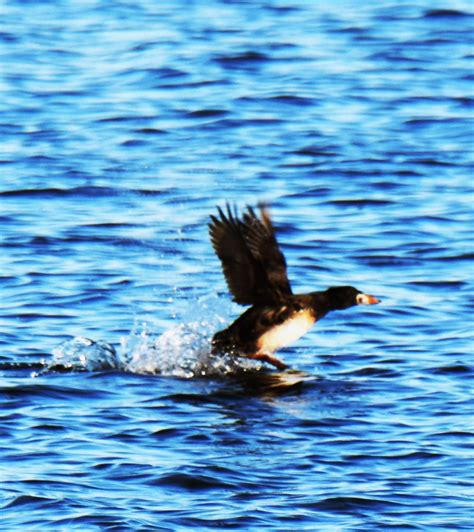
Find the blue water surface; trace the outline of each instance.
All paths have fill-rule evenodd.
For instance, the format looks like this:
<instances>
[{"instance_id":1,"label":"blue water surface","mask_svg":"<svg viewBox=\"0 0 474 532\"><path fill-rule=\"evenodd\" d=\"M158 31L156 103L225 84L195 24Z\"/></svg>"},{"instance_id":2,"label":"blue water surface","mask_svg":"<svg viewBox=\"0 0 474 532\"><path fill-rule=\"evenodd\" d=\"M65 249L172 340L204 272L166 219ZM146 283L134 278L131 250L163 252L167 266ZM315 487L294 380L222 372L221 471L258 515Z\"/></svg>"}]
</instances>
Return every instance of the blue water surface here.
<instances>
[{"instance_id":1,"label":"blue water surface","mask_svg":"<svg viewBox=\"0 0 474 532\"><path fill-rule=\"evenodd\" d=\"M473 262L473 4L465 0L356 1L268 0L148 1L105 0L45 1L5 0L2 4L0 130L1 313L0 388L0 527L2 531L297 530L339 531L406 530L473 530ZM381 305L332 313L293 346L278 354L305 378L283 383L272 370L250 362L209 358L209 338L243 311L230 297L207 234L208 216L227 201L242 205L268 202L296 292L349 283L384 300Z\"/></svg>"}]
</instances>

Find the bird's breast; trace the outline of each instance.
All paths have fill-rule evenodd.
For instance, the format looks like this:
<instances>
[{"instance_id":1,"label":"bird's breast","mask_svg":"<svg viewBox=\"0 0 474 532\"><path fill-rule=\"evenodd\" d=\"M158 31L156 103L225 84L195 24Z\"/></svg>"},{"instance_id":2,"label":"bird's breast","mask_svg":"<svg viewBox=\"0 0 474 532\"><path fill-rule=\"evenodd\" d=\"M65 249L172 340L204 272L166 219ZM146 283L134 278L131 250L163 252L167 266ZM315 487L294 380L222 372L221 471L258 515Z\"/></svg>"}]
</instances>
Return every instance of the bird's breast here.
<instances>
[{"instance_id":1,"label":"bird's breast","mask_svg":"<svg viewBox=\"0 0 474 532\"><path fill-rule=\"evenodd\" d=\"M293 314L285 321L278 325L273 326L262 335L256 343L260 352L270 353L294 342L302 336L312 327L316 320L314 315L310 310L304 309Z\"/></svg>"}]
</instances>

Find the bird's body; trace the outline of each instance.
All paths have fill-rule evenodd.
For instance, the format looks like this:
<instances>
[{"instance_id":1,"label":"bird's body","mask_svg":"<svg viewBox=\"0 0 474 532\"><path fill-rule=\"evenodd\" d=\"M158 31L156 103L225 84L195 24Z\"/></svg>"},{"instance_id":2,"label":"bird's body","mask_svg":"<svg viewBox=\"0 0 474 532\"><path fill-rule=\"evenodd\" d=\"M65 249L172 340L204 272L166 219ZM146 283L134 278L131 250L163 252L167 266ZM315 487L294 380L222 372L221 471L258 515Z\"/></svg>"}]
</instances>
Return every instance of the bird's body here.
<instances>
[{"instance_id":1,"label":"bird's body","mask_svg":"<svg viewBox=\"0 0 474 532\"><path fill-rule=\"evenodd\" d=\"M288 367L272 355L274 352L294 342L302 336L320 319L330 311L343 309L358 304L376 304L378 300L349 286L331 288L325 291L293 295L286 271L286 262L276 240L274 228L267 211L261 206L259 218L250 206L241 218L227 206L227 214L218 208L219 217L211 216L210 233L212 244L221 261L228 286L236 302L251 306L227 328L214 334L213 341L213 353L227 353L268 362L281 369Z\"/></svg>"}]
</instances>

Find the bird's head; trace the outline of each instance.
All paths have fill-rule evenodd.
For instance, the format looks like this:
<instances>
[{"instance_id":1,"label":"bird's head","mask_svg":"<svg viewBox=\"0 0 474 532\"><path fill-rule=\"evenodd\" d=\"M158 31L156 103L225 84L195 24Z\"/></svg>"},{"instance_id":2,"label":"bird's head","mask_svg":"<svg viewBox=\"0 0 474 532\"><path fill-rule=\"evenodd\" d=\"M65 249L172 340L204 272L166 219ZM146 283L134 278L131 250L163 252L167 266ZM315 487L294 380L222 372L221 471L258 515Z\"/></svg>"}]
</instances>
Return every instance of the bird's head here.
<instances>
[{"instance_id":1,"label":"bird's head","mask_svg":"<svg viewBox=\"0 0 474 532\"><path fill-rule=\"evenodd\" d=\"M379 303L381 301L374 296L366 294L351 286L340 286L338 287L332 287L326 290L325 294L327 298L330 307L334 310L342 310L357 305L371 305Z\"/></svg>"}]
</instances>

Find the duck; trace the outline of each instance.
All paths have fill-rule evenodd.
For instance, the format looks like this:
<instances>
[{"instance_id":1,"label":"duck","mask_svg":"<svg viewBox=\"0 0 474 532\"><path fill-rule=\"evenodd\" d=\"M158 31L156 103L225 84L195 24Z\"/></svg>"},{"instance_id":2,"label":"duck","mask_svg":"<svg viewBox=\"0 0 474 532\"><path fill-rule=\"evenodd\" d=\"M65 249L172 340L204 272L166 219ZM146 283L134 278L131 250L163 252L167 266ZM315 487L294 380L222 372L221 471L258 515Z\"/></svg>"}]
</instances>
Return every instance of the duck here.
<instances>
[{"instance_id":1,"label":"duck","mask_svg":"<svg viewBox=\"0 0 474 532\"><path fill-rule=\"evenodd\" d=\"M221 263L227 286L236 303L249 307L226 328L215 333L211 341L211 354L216 355L228 354L267 363L282 371L289 366L273 354L277 351L292 344L306 333L329 312L342 310L358 305L374 305L380 303L380 299L360 291L352 286L335 286L322 291L294 294L287 273L286 259L276 239L276 232L266 205L258 204L256 210L250 205L239 215L237 208L227 203L225 209L217 206L217 215L211 215L208 226L212 246Z\"/></svg>"}]
</instances>

